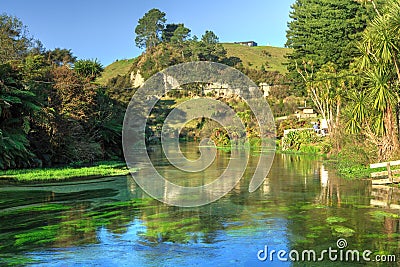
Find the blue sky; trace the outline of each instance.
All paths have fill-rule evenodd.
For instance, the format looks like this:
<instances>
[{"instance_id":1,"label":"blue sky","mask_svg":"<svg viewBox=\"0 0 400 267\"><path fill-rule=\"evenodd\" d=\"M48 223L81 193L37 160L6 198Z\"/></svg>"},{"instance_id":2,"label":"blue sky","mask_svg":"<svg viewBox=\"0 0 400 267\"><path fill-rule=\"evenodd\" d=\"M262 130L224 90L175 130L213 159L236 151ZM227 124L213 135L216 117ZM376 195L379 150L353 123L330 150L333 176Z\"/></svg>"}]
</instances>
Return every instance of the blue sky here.
<instances>
[{"instance_id":1,"label":"blue sky","mask_svg":"<svg viewBox=\"0 0 400 267\"><path fill-rule=\"evenodd\" d=\"M53 49L57 47L71 49L78 58L98 58L105 66L119 59L125 59L138 56L142 51L135 46L134 40L135 36L134 31L138 21L150 8L157 8L166 13L167 23L183 23L192 30L192 35L200 36L207 30L213 30L219 37L221 42L229 42L253 40L262 45L284 46L286 39L286 30L289 17L290 6L295 0L171 0L116 0L112 1L92 0L70 0L66 1L50 0L2 0L0 6L0 13L5 13L16 16L22 20L33 36L41 41L47 49Z\"/></svg>"}]
</instances>

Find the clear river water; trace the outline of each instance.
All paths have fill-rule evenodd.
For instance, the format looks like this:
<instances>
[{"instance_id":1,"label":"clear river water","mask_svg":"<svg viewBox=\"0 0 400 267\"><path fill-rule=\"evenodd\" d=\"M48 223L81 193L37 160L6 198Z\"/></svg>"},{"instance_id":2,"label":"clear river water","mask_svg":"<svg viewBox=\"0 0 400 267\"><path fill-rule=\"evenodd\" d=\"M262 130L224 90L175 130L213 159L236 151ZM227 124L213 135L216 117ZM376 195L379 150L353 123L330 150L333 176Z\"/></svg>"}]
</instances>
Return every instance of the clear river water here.
<instances>
[{"instance_id":1,"label":"clear river water","mask_svg":"<svg viewBox=\"0 0 400 267\"><path fill-rule=\"evenodd\" d=\"M202 207L184 208L169 206L151 198L138 187L131 176L125 176L41 184L10 184L4 183L0 185L0 266L321 266L399 266L400 236L400 194L398 188L382 187L372 187L371 182L367 180L348 181L336 176L334 171L327 169L320 158L307 156L276 154L271 171L261 187L253 193L249 193L248 186L258 159L257 153L253 153L243 178L231 192L217 201ZM149 153L159 172L176 184L195 186L206 183L219 175L227 165L233 152L218 151L216 160L204 173L182 173L169 165L158 147L154 147ZM198 148L190 144L181 148L188 158L198 158ZM360 259L345 259L347 250L358 250ZM388 261L394 261L392 255L397 257L395 262L378 263L377 255ZM361 255L366 250L370 251L368 263ZM329 256L329 249L338 251ZM140 170L136 175L146 175ZM315 260L311 251L315 251Z\"/></svg>"}]
</instances>

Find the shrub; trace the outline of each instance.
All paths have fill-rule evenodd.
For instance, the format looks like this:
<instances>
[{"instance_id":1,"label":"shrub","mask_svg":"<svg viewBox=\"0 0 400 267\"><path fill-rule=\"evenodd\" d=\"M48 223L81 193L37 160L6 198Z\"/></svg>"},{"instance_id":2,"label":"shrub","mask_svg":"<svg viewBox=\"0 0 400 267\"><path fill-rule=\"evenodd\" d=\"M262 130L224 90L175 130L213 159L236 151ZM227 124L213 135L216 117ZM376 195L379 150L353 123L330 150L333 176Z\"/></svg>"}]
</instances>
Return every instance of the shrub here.
<instances>
[{"instance_id":1,"label":"shrub","mask_svg":"<svg viewBox=\"0 0 400 267\"><path fill-rule=\"evenodd\" d=\"M321 148L322 147L313 145L305 144L301 144L300 147L299 152L307 154L317 154L321 153Z\"/></svg>"}]
</instances>

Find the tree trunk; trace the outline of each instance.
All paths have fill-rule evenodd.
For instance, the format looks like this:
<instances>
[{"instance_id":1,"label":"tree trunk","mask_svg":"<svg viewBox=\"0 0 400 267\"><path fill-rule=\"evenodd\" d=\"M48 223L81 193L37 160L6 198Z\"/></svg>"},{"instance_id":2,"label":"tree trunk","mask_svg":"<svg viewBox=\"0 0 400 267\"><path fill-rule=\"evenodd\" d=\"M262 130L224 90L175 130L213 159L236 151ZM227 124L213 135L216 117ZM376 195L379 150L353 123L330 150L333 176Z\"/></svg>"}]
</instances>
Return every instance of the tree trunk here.
<instances>
[{"instance_id":1,"label":"tree trunk","mask_svg":"<svg viewBox=\"0 0 400 267\"><path fill-rule=\"evenodd\" d=\"M397 132L394 125L395 125L393 115L393 111L391 106L387 106L384 116L385 136L384 136L381 148L380 147L381 152L380 150L381 157L385 160L390 159L396 151L397 150L399 145L399 141L397 136Z\"/></svg>"},{"instance_id":2,"label":"tree trunk","mask_svg":"<svg viewBox=\"0 0 400 267\"><path fill-rule=\"evenodd\" d=\"M397 137L400 138L400 103L399 101L396 105L396 119L397 133ZM400 142L400 139L399 140Z\"/></svg>"},{"instance_id":3,"label":"tree trunk","mask_svg":"<svg viewBox=\"0 0 400 267\"><path fill-rule=\"evenodd\" d=\"M390 139L391 139L395 149L397 149L399 144L396 128L394 121L393 115L393 111L391 106L388 106L387 109L388 115L387 126L389 130L390 128Z\"/></svg>"}]
</instances>

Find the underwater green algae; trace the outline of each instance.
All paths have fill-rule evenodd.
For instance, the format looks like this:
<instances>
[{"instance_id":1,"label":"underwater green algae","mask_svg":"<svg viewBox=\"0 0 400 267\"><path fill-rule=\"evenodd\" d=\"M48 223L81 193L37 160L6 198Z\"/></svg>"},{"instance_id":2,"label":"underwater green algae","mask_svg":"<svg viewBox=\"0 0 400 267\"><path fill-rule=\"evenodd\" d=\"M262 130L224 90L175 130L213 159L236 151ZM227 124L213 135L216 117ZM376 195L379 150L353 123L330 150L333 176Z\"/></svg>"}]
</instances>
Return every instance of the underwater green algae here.
<instances>
[{"instance_id":1,"label":"underwater green algae","mask_svg":"<svg viewBox=\"0 0 400 267\"><path fill-rule=\"evenodd\" d=\"M29 243L30 244L41 244L54 242L56 239L57 232L60 226L56 225L49 225L51 226L46 226L40 227L32 231L28 231L20 234L15 235L15 246L22 246Z\"/></svg>"},{"instance_id":2,"label":"underwater green algae","mask_svg":"<svg viewBox=\"0 0 400 267\"><path fill-rule=\"evenodd\" d=\"M183 243L187 243L193 239L193 233L197 233L201 231L200 223L200 219L195 217L191 218L176 219L169 217L168 220L159 220L162 219L166 219L166 217L161 217L156 220L151 220L146 223L147 231L141 234L141 236L151 242L164 242Z\"/></svg>"},{"instance_id":3,"label":"underwater green algae","mask_svg":"<svg viewBox=\"0 0 400 267\"><path fill-rule=\"evenodd\" d=\"M386 217L394 219L396 219L400 218L400 215L398 214L393 213L380 210L375 210L377 211L372 211L368 213L374 218L377 219L382 219Z\"/></svg>"},{"instance_id":4,"label":"underwater green algae","mask_svg":"<svg viewBox=\"0 0 400 267\"><path fill-rule=\"evenodd\" d=\"M328 217L326 220L327 223L330 224L337 223L346 222L347 220L346 218L333 216L332 217Z\"/></svg>"},{"instance_id":5,"label":"underwater green algae","mask_svg":"<svg viewBox=\"0 0 400 267\"><path fill-rule=\"evenodd\" d=\"M332 231L333 229L334 234L339 235L344 237L348 237L353 235L355 232L356 231L352 229L344 226L338 225L335 225L331 226Z\"/></svg>"},{"instance_id":6,"label":"underwater green algae","mask_svg":"<svg viewBox=\"0 0 400 267\"><path fill-rule=\"evenodd\" d=\"M326 206L319 204L308 204L301 206L302 211L303 210L307 210L320 209L326 208Z\"/></svg>"}]
</instances>

